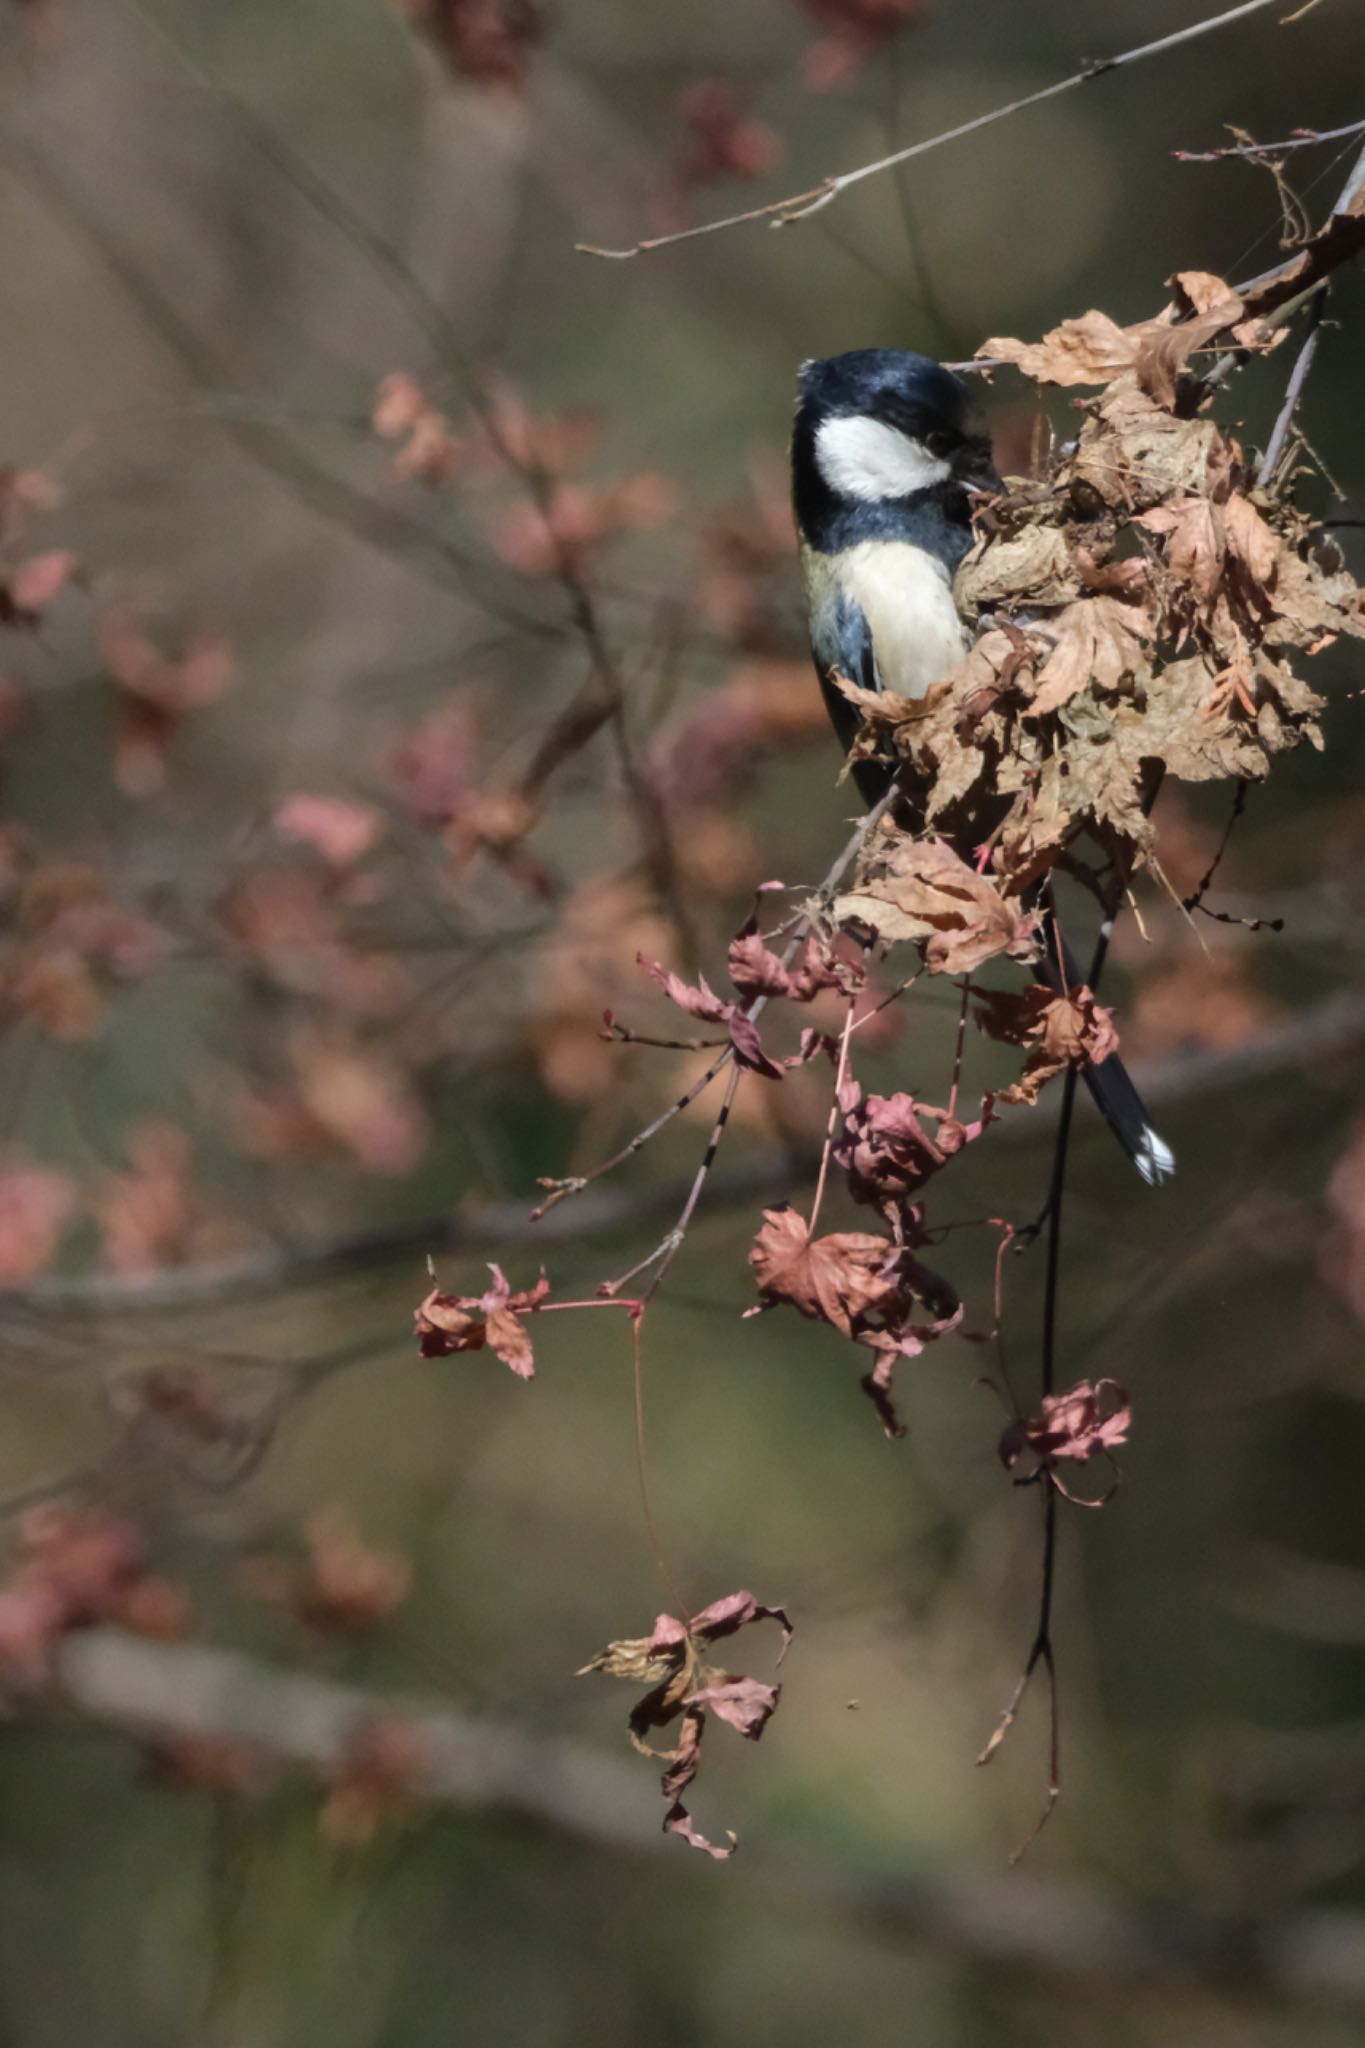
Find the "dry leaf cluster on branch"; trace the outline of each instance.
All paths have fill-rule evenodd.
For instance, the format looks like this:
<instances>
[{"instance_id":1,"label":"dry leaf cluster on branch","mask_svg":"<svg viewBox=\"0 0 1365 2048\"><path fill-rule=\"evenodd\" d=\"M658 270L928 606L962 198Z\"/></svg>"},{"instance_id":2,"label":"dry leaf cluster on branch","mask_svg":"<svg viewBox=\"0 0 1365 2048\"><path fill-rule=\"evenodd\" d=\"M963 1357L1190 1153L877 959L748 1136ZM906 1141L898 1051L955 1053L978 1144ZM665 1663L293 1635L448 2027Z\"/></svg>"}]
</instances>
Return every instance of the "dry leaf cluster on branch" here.
<instances>
[{"instance_id":1,"label":"dry leaf cluster on branch","mask_svg":"<svg viewBox=\"0 0 1365 2048\"><path fill-rule=\"evenodd\" d=\"M955 589L960 610L979 630L960 669L921 701L841 684L864 720L851 755L894 765L898 789L817 895L765 934L759 912L779 883L768 883L728 948L729 994L640 954L640 965L678 1009L717 1034L699 1039L647 1037L605 1012L605 1039L716 1054L698 1081L595 1174L549 1185L548 1208L635 1153L728 1067L728 1089L683 1216L652 1255L598 1294L630 1312L637 1350L644 1314L682 1240L739 1084L774 1086L824 1058L835 1070L823 1162L809 1219L787 1203L768 1208L748 1253L759 1299L749 1315L784 1306L829 1327L867 1364L862 1381L888 1436L904 1434L892 1397L896 1367L964 1326L957 1290L919 1255L936 1242L922 1206L928 1182L996 1123L1001 1105L1034 1103L1047 1081L1117 1049L1113 1016L1084 984L973 989L970 977L995 957L1036 964L1041 942L1040 885L1086 835L1107 864L1096 886L1107 901L1142 866L1160 875L1153 801L1164 778L1247 784L1303 739L1318 745L1322 699L1304 679L1304 664L1342 635L1365 637L1365 602L1321 526L1293 502L1289 481L1261 488L1237 439L1208 414L1212 386L1191 367L1198 351L1269 351L1281 336L1265 319L1285 297L1278 283L1256 300L1203 273L1181 273L1164 315L1127 329L1093 312L1032 344L995 339L982 352L1045 384L1099 386L1045 474L988 503ZM778 1687L712 1670L704 1659L712 1638L774 1611L739 1593L689 1618L660 1617L650 1638L613 1644L587 1667L649 1686L630 1720L633 1741L680 1721L678 1747L663 1753L667 1828L715 1856L729 1854L697 1834L681 1796L695 1774L708 1709L754 1739L778 1704ZM905 941L916 946L924 972L963 977L963 1017L1021 1054L1018 1076L960 1113L962 1034L946 1105L867 1092L855 1069L855 1032L918 977L876 999L875 955ZM1094 1507L1109 1496L1073 1495L1057 1468L1113 1462L1132 1421L1126 1392L1108 1379L1054 1393L1046 1375L1039 1413L1029 1417L1012 1402L999 1453L1016 1481ZM554 1307L546 1282L514 1295L498 1270L483 1297L430 1294L417 1315L425 1355L489 1347L526 1377L531 1374L530 1316ZM816 1232L827 1183L838 1176L875 1227ZM981 1760L997 1749L1035 1665L1052 1660L1045 1619L1015 1699ZM652 1266L656 1276L640 1300L626 1300L623 1285ZM1308 270L1328 257L1311 244L1301 253Z\"/></svg>"},{"instance_id":2,"label":"dry leaf cluster on branch","mask_svg":"<svg viewBox=\"0 0 1365 2048\"><path fill-rule=\"evenodd\" d=\"M1219 279L1183 272L1164 316L1123 330L1099 312L1066 322L1036 345L993 339L980 352L1046 383L1103 385L1041 482L1021 483L984 515L987 529L958 572L958 604L982 629L961 668L922 702L844 686L866 721L855 752L898 759L926 825L961 841L973 826L992 843L984 873L975 876L935 837L910 841L893 821L869 845L859 878L837 907L889 940L927 935L929 969L955 972L1021 949L1023 899L1084 832L1094 834L1123 876L1156 859L1150 797L1163 774L1188 782L1264 779L1274 758L1305 739L1318 746L1321 699L1304 678L1303 663L1345 633L1365 637L1363 597L1322 528L1282 493L1255 486L1241 444L1202 410L1203 391L1188 371L1190 356L1220 340L1235 348L1270 348L1279 338ZM955 916L942 911L945 890L957 896Z\"/></svg>"}]
</instances>

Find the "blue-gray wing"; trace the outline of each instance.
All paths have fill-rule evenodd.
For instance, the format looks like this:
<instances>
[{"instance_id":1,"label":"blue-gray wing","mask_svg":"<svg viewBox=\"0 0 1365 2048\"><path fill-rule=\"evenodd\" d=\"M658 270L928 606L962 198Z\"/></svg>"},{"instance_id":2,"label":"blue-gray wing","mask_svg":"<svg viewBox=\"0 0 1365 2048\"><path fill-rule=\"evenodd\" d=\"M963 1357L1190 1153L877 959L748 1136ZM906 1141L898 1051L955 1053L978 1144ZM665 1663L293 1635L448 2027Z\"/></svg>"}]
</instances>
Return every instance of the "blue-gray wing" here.
<instances>
[{"instance_id":1,"label":"blue-gray wing","mask_svg":"<svg viewBox=\"0 0 1365 2048\"><path fill-rule=\"evenodd\" d=\"M881 688L870 626L860 606L841 588L831 558L808 549L803 552L802 567L807 603L810 647L831 722L845 752L852 746L862 723L856 709L830 679L834 671L868 691ZM888 768L872 761L856 764L854 774L861 793L869 805L879 799L887 786Z\"/></svg>"},{"instance_id":2,"label":"blue-gray wing","mask_svg":"<svg viewBox=\"0 0 1365 2048\"><path fill-rule=\"evenodd\" d=\"M832 722L845 750L851 745L860 725L858 713L829 678L835 671L864 689L880 688L870 627L862 609L841 586L831 557L806 549L802 563L811 651Z\"/></svg>"}]
</instances>

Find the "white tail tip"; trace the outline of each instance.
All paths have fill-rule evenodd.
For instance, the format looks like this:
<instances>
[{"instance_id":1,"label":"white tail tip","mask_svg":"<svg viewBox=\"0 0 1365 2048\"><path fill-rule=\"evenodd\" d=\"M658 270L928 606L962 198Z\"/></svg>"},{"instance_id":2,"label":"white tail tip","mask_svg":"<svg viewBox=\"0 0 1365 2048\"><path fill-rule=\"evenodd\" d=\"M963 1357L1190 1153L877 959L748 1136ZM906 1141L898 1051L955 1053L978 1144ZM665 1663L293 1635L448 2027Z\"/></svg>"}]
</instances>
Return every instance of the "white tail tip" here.
<instances>
[{"instance_id":1,"label":"white tail tip","mask_svg":"<svg viewBox=\"0 0 1365 2048\"><path fill-rule=\"evenodd\" d=\"M1176 1163L1173 1151L1150 1125L1145 1125L1133 1161L1144 1181L1150 1186L1160 1186L1174 1174Z\"/></svg>"}]
</instances>

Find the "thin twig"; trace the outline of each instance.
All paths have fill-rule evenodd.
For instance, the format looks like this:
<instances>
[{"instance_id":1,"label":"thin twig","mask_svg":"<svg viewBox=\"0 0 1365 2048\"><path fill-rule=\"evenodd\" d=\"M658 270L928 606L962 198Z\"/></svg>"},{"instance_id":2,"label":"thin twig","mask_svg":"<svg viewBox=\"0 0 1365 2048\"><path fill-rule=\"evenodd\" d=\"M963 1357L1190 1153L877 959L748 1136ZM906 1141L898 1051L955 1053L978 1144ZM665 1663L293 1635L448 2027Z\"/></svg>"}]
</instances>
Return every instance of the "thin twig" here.
<instances>
[{"instance_id":1,"label":"thin twig","mask_svg":"<svg viewBox=\"0 0 1365 2048\"><path fill-rule=\"evenodd\" d=\"M1243 0L1239 6L1113 57L1093 60L1068 77L850 171L827 177L807 190L735 214L616 249L578 242L577 251L609 260L622 260L733 227L762 222L779 227L811 216L855 184L891 170L948 143L959 140L1022 111L1084 85L1105 74L1166 52L1263 10L1278 0Z\"/></svg>"},{"instance_id":2,"label":"thin twig","mask_svg":"<svg viewBox=\"0 0 1365 2048\"><path fill-rule=\"evenodd\" d=\"M1268 143L1245 142L1200 152L1178 148L1171 153L1179 162L1206 163L1229 158L1257 158L1261 156L1306 148L1352 136L1365 130L1365 119L1328 131L1302 131L1285 140Z\"/></svg>"},{"instance_id":3,"label":"thin twig","mask_svg":"<svg viewBox=\"0 0 1365 2048\"><path fill-rule=\"evenodd\" d=\"M1285 397L1257 473L1256 482L1261 489L1269 489L1276 473L1318 346L1329 287L1325 280L1315 291L1309 312L1308 329L1288 380Z\"/></svg>"},{"instance_id":4,"label":"thin twig","mask_svg":"<svg viewBox=\"0 0 1365 2048\"><path fill-rule=\"evenodd\" d=\"M546 1199L531 1212L530 1221L537 1224L562 1201L581 1192L635 1155L661 1130L694 1102L730 1062L733 1056L733 1047L728 1042L720 1055L710 1064L697 1081L614 1154L587 1173L559 1180L543 1179L541 1185L551 1189Z\"/></svg>"},{"instance_id":5,"label":"thin twig","mask_svg":"<svg viewBox=\"0 0 1365 2048\"><path fill-rule=\"evenodd\" d=\"M809 1234L813 1239L822 1203L833 1146L834 1134L841 1107L841 1098L847 1069L849 1045L853 1024L856 998L849 997L844 1025L841 1035L838 1058L829 1114L814 1197L808 1227Z\"/></svg>"},{"instance_id":6,"label":"thin twig","mask_svg":"<svg viewBox=\"0 0 1365 2048\"><path fill-rule=\"evenodd\" d=\"M1329 220L1329 228L1341 221L1352 233L1343 246L1339 235L1335 246L1323 247L1333 240L1326 230L1309 245L1290 254L1285 260L1253 278L1239 281L1233 288L1243 298L1254 295L1258 310L1263 313L1259 332L1264 336L1286 323L1340 264L1351 261L1360 250L1365 224L1359 203L1365 188L1365 149L1361 150L1334 203ZM1246 360L1248 351L1237 348L1223 352L1198 381L1205 394L1216 389Z\"/></svg>"}]
</instances>

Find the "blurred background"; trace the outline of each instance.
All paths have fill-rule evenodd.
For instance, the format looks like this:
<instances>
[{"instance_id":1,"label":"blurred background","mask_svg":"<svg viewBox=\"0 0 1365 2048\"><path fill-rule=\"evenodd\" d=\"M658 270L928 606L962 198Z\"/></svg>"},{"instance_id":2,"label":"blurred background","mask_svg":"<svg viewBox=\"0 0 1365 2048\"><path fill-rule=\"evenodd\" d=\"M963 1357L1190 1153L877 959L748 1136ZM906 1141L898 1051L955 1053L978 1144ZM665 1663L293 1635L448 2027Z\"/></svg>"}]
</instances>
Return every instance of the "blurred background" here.
<instances>
[{"instance_id":1,"label":"blurred background","mask_svg":"<svg viewBox=\"0 0 1365 2048\"><path fill-rule=\"evenodd\" d=\"M1037 1501L1001 1473L987 1348L949 1341L900 1371L905 1441L882 1437L846 1345L786 1311L751 1322L747 1248L765 1200L808 1198L829 1100L825 1069L743 1090L708 1198L648 1322L643 1375L648 1483L671 1581L693 1608L743 1585L796 1619L782 1707L756 1749L715 1727L692 1809L731 1864L660 1838L656 1770L626 1743L627 1688L575 1670L670 1607L639 1504L629 1328L610 1312L540 1319L529 1386L490 1354L418 1358L410 1314L431 1284L478 1295L490 1260L571 1300L644 1257L679 1209L713 1114L709 1096L620 1171L530 1226L537 1177L588 1171L690 1085L697 1055L602 1041L601 1012L677 1035L636 954L714 979L758 882L817 883L855 814L803 651L783 469L796 363L857 345L906 345L951 359L1099 305L1121 322L1154 313L1176 268L1250 277L1331 210L1361 137L1287 154L1288 195L1249 161L1177 162L1174 153L1359 121L1365 16L1356 0L1258 14L870 180L796 228L743 227L617 264L579 255L793 192L1199 17L1189 0L693 0L533 8L529 0L5 0L0 20L0 458L3 967L0 971L0 1484L9 1562L0 1597L0 2039L9 2047L421 2048L439 2042L963 2043L1345 2044L1365 2009L1365 1083L1365 855L1359 653L1321 655L1327 739L1250 796L1209 903L1283 928L1183 920L1153 888L1123 933L1108 994L1182 1171L1158 1198L1136 1183L1083 1103L1073 1155L1059 1373L1121 1380L1135 1398L1121 1492L1102 1514L1065 1516L1057 1613L1065 1792L1046 1834L1009 1870L1046 1787L1045 1701L1033 1696L989 1772L973 1768L1028 1650L1038 1586ZM1365 490L1361 277L1340 279L1305 400L1303 501L1332 520L1358 571ZM993 1131L936 1193L936 1222L1033 1215L1047 1186L1051 1125L1043 1111ZM958 997L938 986L889 1011L866 1080L946 1093ZM1177 892L1193 890L1220 843L1226 790L1165 798L1162 856ZM1005 1341L1021 1377L1035 1370L1041 1272L1027 1256L1005 1263ZM1290 351L1233 378L1218 415L1264 446ZM1008 374L983 393L1006 467L1026 467L1038 400ZM938 1254L988 1329L995 1232L962 1227ZM438 1711L451 1749L440 1787L384 1703ZM737 1668L771 1678L775 1629L734 1645ZM993 1070L969 1043L968 1092Z\"/></svg>"}]
</instances>

